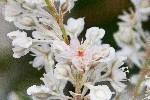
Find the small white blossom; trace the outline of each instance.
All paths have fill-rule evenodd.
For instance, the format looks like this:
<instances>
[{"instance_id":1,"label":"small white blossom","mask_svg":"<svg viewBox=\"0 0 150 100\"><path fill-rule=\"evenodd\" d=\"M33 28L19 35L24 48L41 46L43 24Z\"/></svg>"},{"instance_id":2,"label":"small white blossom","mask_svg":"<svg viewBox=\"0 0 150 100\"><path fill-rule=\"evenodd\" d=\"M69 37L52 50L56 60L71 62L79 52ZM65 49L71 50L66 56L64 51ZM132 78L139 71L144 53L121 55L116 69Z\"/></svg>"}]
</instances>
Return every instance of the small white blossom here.
<instances>
[{"instance_id":1,"label":"small white blossom","mask_svg":"<svg viewBox=\"0 0 150 100\"><path fill-rule=\"evenodd\" d=\"M124 72L124 70L119 67L121 66L125 63L122 61L126 60L126 57L121 57L121 56L117 58L113 61L112 62L112 68L110 76L111 74L110 79L111 77L111 84L113 87L117 92L121 92L125 89L126 85L123 83L121 82L124 81L126 78L127 80L126 76L126 72ZM108 67L110 67L109 65Z\"/></svg>"},{"instance_id":2,"label":"small white blossom","mask_svg":"<svg viewBox=\"0 0 150 100\"><path fill-rule=\"evenodd\" d=\"M32 95L32 99L35 100L40 100L41 99L48 100L50 95L53 94L50 88L47 87L43 85L39 86L34 85L32 86L27 89L27 93L28 95Z\"/></svg>"},{"instance_id":3,"label":"small white blossom","mask_svg":"<svg viewBox=\"0 0 150 100\"><path fill-rule=\"evenodd\" d=\"M105 30L104 29L100 29L97 27L92 27L88 29L85 36L86 36L86 38L91 42L89 43L94 43L98 41L99 42L98 40L103 38L105 34Z\"/></svg>"},{"instance_id":4,"label":"small white blossom","mask_svg":"<svg viewBox=\"0 0 150 100\"><path fill-rule=\"evenodd\" d=\"M13 40L12 43L13 47L14 45L13 52L14 50L14 55L12 55L16 58L20 58L20 57L25 55L29 52L29 48L32 44L32 38L28 37L27 38L27 33L26 32L14 31L15 32L11 32L6 35L8 36Z\"/></svg>"},{"instance_id":5,"label":"small white blossom","mask_svg":"<svg viewBox=\"0 0 150 100\"><path fill-rule=\"evenodd\" d=\"M150 13L150 1L148 0L131 0L136 8L136 10L138 10L141 14L145 14L142 16L146 15L149 15Z\"/></svg>"},{"instance_id":6,"label":"small white blossom","mask_svg":"<svg viewBox=\"0 0 150 100\"><path fill-rule=\"evenodd\" d=\"M112 96L112 93L107 85L102 85L94 86L89 84L85 84L85 86L87 86L90 90L90 94L89 95L91 100L110 100Z\"/></svg>"},{"instance_id":7,"label":"small white blossom","mask_svg":"<svg viewBox=\"0 0 150 100\"><path fill-rule=\"evenodd\" d=\"M80 18L76 19L72 18L69 18L67 22L67 26L66 24L65 28L67 31L68 34L70 34L68 35L72 37L72 35L76 37L80 35L80 34L83 30L85 22L84 24L84 18Z\"/></svg>"},{"instance_id":8,"label":"small white blossom","mask_svg":"<svg viewBox=\"0 0 150 100\"><path fill-rule=\"evenodd\" d=\"M27 93L28 95L32 95L32 99L36 100L43 99L41 100L45 99L44 100L56 99L60 99L64 100L62 99L67 98L69 97L63 95L63 90L66 84L66 81L64 81L56 79L56 77L52 74L54 73L46 73L48 74L44 74L44 78L41 78L41 81L42 79L45 85L38 86L34 85L30 87L27 89Z\"/></svg>"},{"instance_id":9,"label":"small white blossom","mask_svg":"<svg viewBox=\"0 0 150 100\"><path fill-rule=\"evenodd\" d=\"M57 79L55 75L53 73L49 72L50 73L44 74L44 78L42 78L40 79L44 82L45 86L49 87L52 91L57 91L58 94L64 94L63 91L66 85L67 81L65 80ZM50 76L51 76L51 77L50 78Z\"/></svg>"},{"instance_id":10,"label":"small white blossom","mask_svg":"<svg viewBox=\"0 0 150 100\"><path fill-rule=\"evenodd\" d=\"M135 49L134 47L126 46L124 47L119 51L116 52L117 55L122 56L126 56L128 58L126 62L131 62L128 64L132 64L130 65L134 64L138 66L140 68L144 67L142 66L144 62L143 63L145 56L146 58L146 54L144 52L140 52ZM127 51L129 52L126 52Z\"/></svg>"},{"instance_id":11,"label":"small white blossom","mask_svg":"<svg viewBox=\"0 0 150 100\"><path fill-rule=\"evenodd\" d=\"M41 93L47 93L47 94L51 93L51 91L48 87L44 86L38 86L34 85L30 87L27 89L27 93L28 95L37 94L41 94L39 93L43 94Z\"/></svg>"},{"instance_id":12,"label":"small white blossom","mask_svg":"<svg viewBox=\"0 0 150 100\"><path fill-rule=\"evenodd\" d=\"M115 57L115 50L111 47L108 45L102 45L100 46L96 44L93 43L96 43L101 37L102 39L102 36L96 37L97 35L96 36L92 38L88 37L83 44L80 44L79 40L75 37L71 39L70 44L70 46L69 46L62 41L55 41L52 46L55 51L56 54L55 54L57 58L55 59L59 62L63 62L63 63L67 61L67 60L73 64L77 69L81 71L85 70L89 70L91 66L91 64L93 64L97 62L107 62L111 60ZM103 33L96 33L99 34L105 34Z\"/></svg>"},{"instance_id":13,"label":"small white blossom","mask_svg":"<svg viewBox=\"0 0 150 100\"><path fill-rule=\"evenodd\" d=\"M30 49L32 53L35 53L31 56L35 56L34 60L32 62L33 67L35 68L39 68L44 66L46 72L50 72L53 71L54 64L53 55L53 54L50 49L49 45L44 45L40 46L33 46L35 47Z\"/></svg>"},{"instance_id":14,"label":"small white blossom","mask_svg":"<svg viewBox=\"0 0 150 100\"><path fill-rule=\"evenodd\" d=\"M119 19L120 19L124 22L129 25L135 25L136 24L138 15L136 15L134 11L131 9L130 8L130 13L129 13L125 11L123 11L123 15L119 15Z\"/></svg>"},{"instance_id":15,"label":"small white blossom","mask_svg":"<svg viewBox=\"0 0 150 100\"><path fill-rule=\"evenodd\" d=\"M114 37L117 43L120 47L122 47L130 45L132 46L135 45L135 46L139 44L135 44L138 42L134 39L138 37L138 33L134 32L131 27L128 26L123 24L120 24L119 27L119 31L115 33L117 34L114 34Z\"/></svg>"}]
</instances>

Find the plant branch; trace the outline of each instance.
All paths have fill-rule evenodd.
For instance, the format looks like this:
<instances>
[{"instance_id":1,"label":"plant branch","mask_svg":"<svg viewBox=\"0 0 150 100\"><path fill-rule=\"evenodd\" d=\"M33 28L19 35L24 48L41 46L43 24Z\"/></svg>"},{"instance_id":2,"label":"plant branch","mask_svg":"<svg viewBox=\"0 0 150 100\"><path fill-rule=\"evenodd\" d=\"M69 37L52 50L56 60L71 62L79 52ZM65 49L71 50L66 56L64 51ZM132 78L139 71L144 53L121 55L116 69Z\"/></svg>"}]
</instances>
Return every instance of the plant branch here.
<instances>
[{"instance_id":1,"label":"plant branch","mask_svg":"<svg viewBox=\"0 0 150 100\"><path fill-rule=\"evenodd\" d=\"M59 22L59 16L54 4L49 1L51 0L45 0L46 3L49 9L57 22L58 24Z\"/></svg>"},{"instance_id":2,"label":"plant branch","mask_svg":"<svg viewBox=\"0 0 150 100\"><path fill-rule=\"evenodd\" d=\"M149 65L150 57L149 51L150 53L149 49L150 50L148 47L146 51L147 56L143 67L140 71L140 77L137 84L132 93L133 97L133 100L135 99L135 96L136 98L139 94L139 91L141 86L145 79L145 77L150 71L148 65Z\"/></svg>"}]
</instances>

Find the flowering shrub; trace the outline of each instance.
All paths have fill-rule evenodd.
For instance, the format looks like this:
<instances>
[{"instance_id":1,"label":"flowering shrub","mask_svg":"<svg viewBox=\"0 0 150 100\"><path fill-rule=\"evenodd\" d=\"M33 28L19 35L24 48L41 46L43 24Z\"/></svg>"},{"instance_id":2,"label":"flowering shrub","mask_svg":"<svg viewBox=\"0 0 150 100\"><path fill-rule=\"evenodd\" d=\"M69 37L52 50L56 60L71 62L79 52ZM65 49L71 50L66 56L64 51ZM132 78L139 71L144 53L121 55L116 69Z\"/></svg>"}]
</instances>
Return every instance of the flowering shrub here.
<instances>
[{"instance_id":1,"label":"flowering shrub","mask_svg":"<svg viewBox=\"0 0 150 100\"><path fill-rule=\"evenodd\" d=\"M148 16L150 15L150 1L148 0L131 0L134 6L135 10L134 12L131 8L129 13L126 12L122 15L118 17L123 21L118 23L119 29L119 31L114 34L114 37L117 43L121 48L121 50L117 51L117 55L127 56L128 58L126 61L128 65L132 67L134 65L136 65L140 70L139 74L135 75L132 76L130 82L135 85L135 89L133 91L133 98L139 95L141 91L143 91L144 88L142 87L147 86L147 91L149 91L149 85L150 87L149 79L150 55L150 34L148 31L144 30L142 26L142 22L144 22L148 20ZM150 99L150 97L146 97L148 96L147 94L145 99Z\"/></svg>"},{"instance_id":2,"label":"flowering shrub","mask_svg":"<svg viewBox=\"0 0 150 100\"><path fill-rule=\"evenodd\" d=\"M77 0L8 0L4 10L5 20L13 22L15 26L19 28L19 30L8 33L7 36L12 39L13 53L14 51L13 58L19 58L25 55L30 52L32 53L31 56L35 56L34 60L30 62L34 68L40 68L44 67L45 71L41 80L45 83L39 86L33 85L27 89L27 94L30 95L33 100L48 100L52 99L69 100L67 99L76 100L109 100L114 97L112 95L116 96L124 90L127 86L122 81L127 81L126 74L128 72L128 67L123 67L124 61L125 61L129 64L134 64L141 68L141 73L131 79L131 83L137 83L133 96L138 95L138 90L142 83L142 82L146 81L145 84L149 87L149 82L145 76L147 76L149 71L150 41L150 36L148 32L143 31L141 21L148 21L148 16L150 13L150 4L149 0L131 0L135 6L135 13L132 9L130 13L125 12L123 16L118 17L123 21L118 23L119 27L119 31L114 34L114 37L117 43L121 47L120 51L115 52L115 49L108 44L103 44L102 39L105 34L105 30L101 28L95 27L90 28L87 30L85 35L86 39L81 41L79 41L78 37L84 28L84 18L80 18L76 19L72 18L69 18L66 25L63 22L64 16L66 12L70 12L74 5ZM75 89L75 91L69 91L71 96L66 96L63 91L67 84L67 82L71 82ZM103 82L108 80L115 91L114 93L107 85L94 85L98 82ZM29 29L32 33L31 35L27 34ZM132 79L137 81L138 82L132 81Z\"/></svg>"}]
</instances>

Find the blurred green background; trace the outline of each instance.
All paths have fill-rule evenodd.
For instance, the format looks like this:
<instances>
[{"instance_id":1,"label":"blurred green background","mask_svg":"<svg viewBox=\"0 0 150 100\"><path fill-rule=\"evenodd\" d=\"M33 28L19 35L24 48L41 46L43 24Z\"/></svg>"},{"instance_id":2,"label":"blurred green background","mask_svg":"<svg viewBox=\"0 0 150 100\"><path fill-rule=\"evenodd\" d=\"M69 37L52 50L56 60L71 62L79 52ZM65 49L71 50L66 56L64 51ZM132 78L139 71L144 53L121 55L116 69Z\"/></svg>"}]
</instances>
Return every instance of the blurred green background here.
<instances>
[{"instance_id":1,"label":"blurred green background","mask_svg":"<svg viewBox=\"0 0 150 100\"><path fill-rule=\"evenodd\" d=\"M30 65L29 66L29 61L32 61L33 59L29 54L19 59L16 59L12 57L13 51L12 53L11 46L11 42L6 36L8 32L15 30L17 30L13 24L14 23L9 23L5 21L4 20L2 14L0 14L0 64L0 100L6 100L7 94L12 91L19 91L22 93L26 93L26 89L30 86L35 85L39 85L43 82L39 80L41 79L39 78L43 76L44 71L43 69L39 71L35 69ZM80 38L85 36L84 35L87 29L91 27L99 27L105 29L106 31L105 37L103 39L103 43L107 43L109 44L117 50L119 49L116 44L113 38L113 33L117 31L118 27L117 26L118 19L118 15L121 15L123 10L129 11L128 10L129 7L133 7L130 1L131 0L78 0L76 3L75 7L72 9L71 13L67 14L65 18L65 24L69 17L77 18L81 17L85 17L85 28L80 37ZM150 27L150 21L143 24L145 29L149 29ZM132 70L132 71L136 72L138 70L136 69ZM3 6L0 5L1 6L1 10Z\"/></svg>"}]
</instances>

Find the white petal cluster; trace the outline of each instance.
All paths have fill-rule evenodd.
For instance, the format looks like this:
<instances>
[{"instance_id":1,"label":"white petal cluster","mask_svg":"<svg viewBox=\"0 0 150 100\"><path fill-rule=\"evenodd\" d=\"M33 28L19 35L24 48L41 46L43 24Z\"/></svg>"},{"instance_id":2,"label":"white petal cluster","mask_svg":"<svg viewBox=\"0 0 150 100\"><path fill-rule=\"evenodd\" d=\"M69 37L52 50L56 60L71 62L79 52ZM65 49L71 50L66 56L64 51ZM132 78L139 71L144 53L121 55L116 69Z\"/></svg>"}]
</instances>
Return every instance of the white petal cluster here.
<instances>
[{"instance_id":1,"label":"white petal cluster","mask_svg":"<svg viewBox=\"0 0 150 100\"><path fill-rule=\"evenodd\" d=\"M89 97L90 95L90 100L110 100L112 96L112 93L107 85L102 85L94 86L89 84L85 84L90 90Z\"/></svg>"},{"instance_id":2,"label":"white petal cluster","mask_svg":"<svg viewBox=\"0 0 150 100\"><path fill-rule=\"evenodd\" d=\"M51 93L51 91L48 87L42 86L38 86L34 85L30 87L29 87L27 91L28 96L29 95L36 94L41 94L39 93L43 94L41 93L47 93L47 94ZM45 96L45 98L46 98L46 97Z\"/></svg>"},{"instance_id":3,"label":"white petal cluster","mask_svg":"<svg viewBox=\"0 0 150 100\"><path fill-rule=\"evenodd\" d=\"M139 74L135 75L132 76L130 82L135 85L137 90L136 89L137 94L140 93L141 90L144 90L143 87L146 84L148 87L149 82L144 80L147 80L143 78L149 74L149 67L148 67L150 63L149 62L150 57L149 52L150 45L149 39L150 41L150 35L148 31L145 31L145 29L143 29L143 22L147 21L149 17L150 13L150 1L148 0L131 0L134 6L135 10L130 9L130 12L128 13L124 11L124 14L118 17L123 21L118 23L119 29L114 35L114 37L119 47L121 48L116 54L120 56L127 56L128 59L126 61L127 64L132 67L138 67L140 70ZM125 75L127 75L123 72L119 72L119 70L118 69L117 73L120 73L120 75L121 76L119 80L125 79ZM117 89L116 87L117 91L119 91L123 89L123 88ZM120 84L121 86L119 87L124 87L126 86ZM116 86L112 84L113 87ZM119 75L119 74L117 74L115 75ZM144 73L143 71L144 69ZM115 79L117 79L116 77ZM143 100L145 100L144 98Z\"/></svg>"},{"instance_id":4,"label":"white petal cluster","mask_svg":"<svg viewBox=\"0 0 150 100\"><path fill-rule=\"evenodd\" d=\"M80 33L83 31L84 27L84 23L85 25L84 20L84 18L80 18L76 19L73 18L69 18L67 22L67 25L65 27L69 36L72 37L72 35L76 37L80 35Z\"/></svg>"},{"instance_id":5,"label":"white petal cluster","mask_svg":"<svg viewBox=\"0 0 150 100\"><path fill-rule=\"evenodd\" d=\"M46 74L44 74L44 78L41 78L41 81L42 79L45 85L38 86L34 85L30 87L27 89L27 93L28 95L32 95L32 99L37 100L41 99L44 100L42 99L47 100L53 99L68 98L64 96L63 95L63 90L66 84L66 83L67 82L56 79L54 75L50 73ZM60 84L61 83L63 84Z\"/></svg>"},{"instance_id":6,"label":"white petal cluster","mask_svg":"<svg viewBox=\"0 0 150 100\"><path fill-rule=\"evenodd\" d=\"M55 52L56 58L56 59L59 63L63 63L68 61L79 70L81 71L88 70L90 69L91 65L98 62L98 63L103 62L108 62L113 59L114 59L115 55L115 50L113 48L106 44L102 45L100 45L96 42L100 42L100 39L104 36L105 32L103 29L99 29L98 27L94 27L89 29L88 28L86 35L86 41L85 39L84 43L80 43L77 37L72 37L70 41L70 45L65 44L63 41L54 41L53 46L52 44L53 51L58 51L57 52Z\"/></svg>"},{"instance_id":7,"label":"white petal cluster","mask_svg":"<svg viewBox=\"0 0 150 100\"><path fill-rule=\"evenodd\" d=\"M32 54L30 55L35 57L33 61L29 63L35 68L41 69L40 68L44 67L46 73L41 79L45 84L38 86L34 85L28 88L27 94L31 96L33 100L44 100L57 99L64 100L73 99L77 97L79 98L90 97L91 100L111 100L112 94L108 86L102 85L94 86L96 82L110 81L111 84L117 92L121 92L125 87L126 85L122 83L126 77L125 71L120 68L123 64L125 58L116 56L115 49L108 44L103 44L102 39L105 34L105 30L101 28L97 27L92 27L87 30L85 36L86 39L81 41L78 38L84 28L84 18L79 18L77 19L71 18L68 20L66 25L64 25L61 18L66 12L71 10L74 6L74 3L78 0L8 0L4 11L5 19L11 22L12 21L16 27L20 29L17 31L11 32L7 35L12 41L14 55L15 59L25 55L30 51ZM140 43L136 43L135 37L139 37L135 31L134 31L128 26L134 23L122 25L115 37L120 47L128 47L130 44L130 48L139 48ZM72 83L75 88L76 92L70 92L73 97L64 96L63 91L65 86L68 81ZM126 56L130 56L134 52L127 52ZM123 18L125 22L129 23L130 21L126 20L127 17ZM50 14L47 9L43 7L48 7L51 12ZM86 95L89 87L90 91L89 95ZM83 86L84 87L82 93L79 92ZM57 9L55 4L60 4ZM141 61L135 60L136 64L137 63ZM92 85L88 84L84 85L86 83L91 83ZM118 55L122 55L122 53L118 53ZM136 58L138 56L131 56ZM122 33L128 33L123 35ZM28 32L29 34L25 33Z\"/></svg>"},{"instance_id":8,"label":"white petal cluster","mask_svg":"<svg viewBox=\"0 0 150 100\"><path fill-rule=\"evenodd\" d=\"M150 13L150 4L149 0L131 0L133 3L136 9L136 11L137 9L139 13L145 15L145 17L149 15Z\"/></svg>"},{"instance_id":9,"label":"white petal cluster","mask_svg":"<svg viewBox=\"0 0 150 100\"><path fill-rule=\"evenodd\" d=\"M128 58L128 64L132 65L133 64L134 64L139 67L142 67L143 65L144 59L146 56L146 55L145 51L141 50L141 48L145 48L145 46L149 45L149 41L150 37L149 32L144 31L144 29L142 27L142 22L147 20L149 15L147 11L147 13L148 14L143 14L141 11L141 9L145 9L145 10L146 12L150 5L150 4L148 0L132 0L133 3L135 7L135 11L134 11L130 9L130 13L128 13L124 12L124 14L118 17L124 22L120 22L118 23L119 29L114 35L114 37L119 47L121 47L121 51L120 49L117 53L117 55L121 55L129 57ZM126 52L127 51L129 52Z\"/></svg>"},{"instance_id":10,"label":"white petal cluster","mask_svg":"<svg viewBox=\"0 0 150 100\"><path fill-rule=\"evenodd\" d=\"M32 44L32 38L28 37L27 38L27 33L26 32L14 31L15 32L11 32L7 34L8 37L13 40L12 42L13 48L14 46L13 50L14 54L12 55L16 58L20 58L20 57L25 55L29 52L29 48Z\"/></svg>"},{"instance_id":11,"label":"white petal cluster","mask_svg":"<svg viewBox=\"0 0 150 100\"><path fill-rule=\"evenodd\" d=\"M125 63L122 61L126 60L126 57L121 57L121 56L117 58L112 62L111 66L112 64L111 77L110 75L111 80L111 84L113 87L117 92L121 92L125 89L126 85L123 83L121 82L125 81L126 78L127 80L126 76L126 72L128 72L128 70L126 71L124 71L124 68L127 68L125 67L120 68L120 66L121 66ZM108 67L110 67L109 65Z\"/></svg>"}]
</instances>

